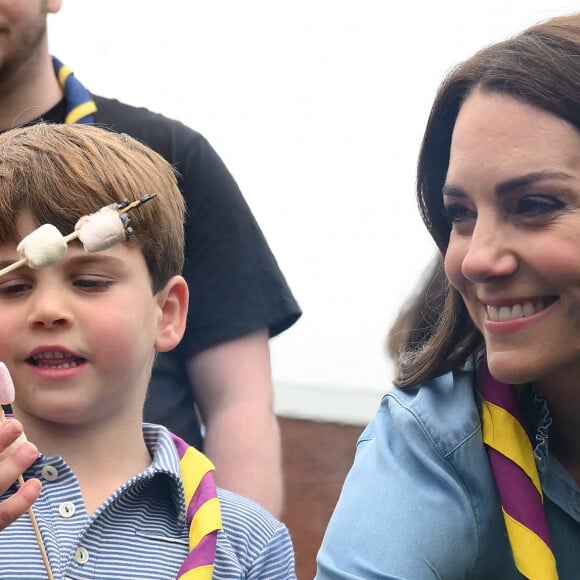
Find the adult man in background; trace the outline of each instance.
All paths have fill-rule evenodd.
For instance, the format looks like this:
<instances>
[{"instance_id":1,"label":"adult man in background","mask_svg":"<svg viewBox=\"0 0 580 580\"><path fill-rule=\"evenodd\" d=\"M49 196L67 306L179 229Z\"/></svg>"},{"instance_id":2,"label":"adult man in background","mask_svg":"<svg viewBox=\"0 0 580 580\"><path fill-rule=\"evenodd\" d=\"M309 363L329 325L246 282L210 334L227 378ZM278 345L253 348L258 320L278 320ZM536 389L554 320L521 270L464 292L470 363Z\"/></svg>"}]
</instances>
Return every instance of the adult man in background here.
<instances>
[{"instance_id":1,"label":"adult man in background","mask_svg":"<svg viewBox=\"0 0 580 580\"><path fill-rule=\"evenodd\" d=\"M187 332L179 348L169 354L160 354L154 371L145 412L145 420L164 424L189 442L203 449L215 464L218 485L254 499L279 516L283 499L279 431L274 411L268 339L292 325L300 315L300 311L261 232L232 177L217 154L201 135L180 123L142 109L90 94L64 65L49 55L46 16L61 9L62 0L27 0L23 2L0 0L0 131L41 121L94 123L135 137L160 153L175 167L180 176L180 187L187 204L185 276L190 286L190 312ZM199 410L205 431L202 441L194 404Z\"/></svg>"}]
</instances>

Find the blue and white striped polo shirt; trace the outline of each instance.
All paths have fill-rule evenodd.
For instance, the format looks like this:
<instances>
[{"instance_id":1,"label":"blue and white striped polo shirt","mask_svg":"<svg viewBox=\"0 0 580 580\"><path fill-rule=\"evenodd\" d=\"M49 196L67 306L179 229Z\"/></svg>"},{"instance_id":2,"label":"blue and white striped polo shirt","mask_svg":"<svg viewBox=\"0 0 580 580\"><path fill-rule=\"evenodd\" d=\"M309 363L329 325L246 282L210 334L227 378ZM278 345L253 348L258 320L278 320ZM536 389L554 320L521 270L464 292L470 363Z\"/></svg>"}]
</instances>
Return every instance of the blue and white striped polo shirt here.
<instances>
[{"instance_id":1,"label":"blue and white striped polo shirt","mask_svg":"<svg viewBox=\"0 0 580 580\"><path fill-rule=\"evenodd\" d=\"M25 475L25 479L36 477L43 481L43 491L34 508L46 547L55 579L144 580L174 579L188 552L188 530L184 492L180 474L179 459L169 433L164 427L144 424L144 437L153 459L152 465L122 486L89 517L86 511L78 481L68 466L60 456L40 457ZM237 579L286 580L296 579L292 544L286 527L254 502L223 490L218 490L224 528L219 532L214 573L215 580ZM29 517L27 513L0 533L0 578L4 580L38 580L47 577ZM0 497L1 502L14 492L14 488Z\"/></svg>"}]
</instances>

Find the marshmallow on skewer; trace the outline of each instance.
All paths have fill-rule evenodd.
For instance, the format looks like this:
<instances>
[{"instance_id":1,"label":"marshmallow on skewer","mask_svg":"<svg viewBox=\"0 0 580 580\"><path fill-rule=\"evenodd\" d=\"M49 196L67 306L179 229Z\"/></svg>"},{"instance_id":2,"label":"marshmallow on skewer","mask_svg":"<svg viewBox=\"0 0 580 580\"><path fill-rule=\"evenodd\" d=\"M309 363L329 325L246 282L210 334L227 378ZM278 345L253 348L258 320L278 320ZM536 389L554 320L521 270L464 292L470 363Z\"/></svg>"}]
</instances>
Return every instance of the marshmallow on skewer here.
<instances>
[{"instance_id":1,"label":"marshmallow on skewer","mask_svg":"<svg viewBox=\"0 0 580 580\"><path fill-rule=\"evenodd\" d=\"M0 276L5 275L27 264L34 269L55 265L60 262L66 251L68 243L79 238L87 252L95 252L105 250L120 242L127 240L132 234L132 229L127 212L155 198L157 194L147 194L131 203L127 200L104 207L93 214L83 216L78 220L74 231L66 236L62 235L56 227L50 224L44 224L22 239L17 248L20 259L0 269Z\"/></svg>"},{"instance_id":2,"label":"marshmallow on skewer","mask_svg":"<svg viewBox=\"0 0 580 580\"><path fill-rule=\"evenodd\" d=\"M15 396L15 388L9 370L3 362L0 362L0 405L10 405L14 402ZM0 456L0 460L8 453L15 449L23 443L27 441L25 434L21 433L19 437L10 445L5 450ZM3 410L1 410L1 420L4 421L5 417Z\"/></svg>"},{"instance_id":3,"label":"marshmallow on skewer","mask_svg":"<svg viewBox=\"0 0 580 580\"><path fill-rule=\"evenodd\" d=\"M129 218L125 214L121 214L111 206L107 206L93 214L83 216L78 220L73 237L78 237L88 252L95 252L105 250L126 239L128 233L126 223L122 218ZM70 235L65 238L53 224L43 224L22 239L16 248L19 255L33 270L54 265L60 262L66 251Z\"/></svg>"},{"instance_id":4,"label":"marshmallow on skewer","mask_svg":"<svg viewBox=\"0 0 580 580\"><path fill-rule=\"evenodd\" d=\"M95 252L102 251L126 240L128 236L127 225L127 218L126 214L120 214L114 207L106 206L95 213L83 216L79 219L75 226L75 230L86 251L91 252Z\"/></svg>"},{"instance_id":5,"label":"marshmallow on skewer","mask_svg":"<svg viewBox=\"0 0 580 580\"><path fill-rule=\"evenodd\" d=\"M17 251L21 258L25 259L30 268L36 269L56 264L61 260L65 253L67 248L67 243L60 231L53 224L44 224L33 231L21 240L17 247Z\"/></svg>"}]
</instances>

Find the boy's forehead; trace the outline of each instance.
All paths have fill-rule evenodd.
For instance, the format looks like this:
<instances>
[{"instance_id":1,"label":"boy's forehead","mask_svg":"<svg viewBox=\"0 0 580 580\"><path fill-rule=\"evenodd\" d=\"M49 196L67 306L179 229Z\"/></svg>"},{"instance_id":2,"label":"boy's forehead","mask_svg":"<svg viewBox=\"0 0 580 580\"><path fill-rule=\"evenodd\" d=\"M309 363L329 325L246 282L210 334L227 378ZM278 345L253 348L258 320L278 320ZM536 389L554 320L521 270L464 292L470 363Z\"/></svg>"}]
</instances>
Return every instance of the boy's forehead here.
<instances>
[{"instance_id":1,"label":"boy's forehead","mask_svg":"<svg viewBox=\"0 0 580 580\"><path fill-rule=\"evenodd\" d=\"M34 213L28 209L22 209L16 216L15 224L16 228L14 233L15 241L18 241L32 232L44 224L49 222L40 220L32 214ZM72 232L72 225L70 231L60 231L64 236ZM63 210L62 217L65 218L70 219ZM76 218L71 220L74 225Z\"/></svg>"},{"instance_id":2,"label":"boy's forehead","mask_svg":"<svg viewBox=\"0 0 580 580\"><path fill-rule=\"evenodd\" d=\"M29 210L25 209L18 214L16 221L17 234L21 237L26 236L41 225L32 214Z\"/></svg>"}]
</instances>

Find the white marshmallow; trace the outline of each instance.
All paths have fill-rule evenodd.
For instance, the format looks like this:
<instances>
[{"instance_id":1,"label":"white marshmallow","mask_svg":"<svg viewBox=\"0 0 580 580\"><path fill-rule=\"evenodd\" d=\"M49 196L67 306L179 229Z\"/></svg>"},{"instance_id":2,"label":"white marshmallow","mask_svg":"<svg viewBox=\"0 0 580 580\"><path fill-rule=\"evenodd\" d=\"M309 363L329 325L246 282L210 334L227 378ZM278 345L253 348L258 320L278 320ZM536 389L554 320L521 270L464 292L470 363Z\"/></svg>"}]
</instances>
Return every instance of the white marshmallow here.
<instances>
[{"instance_id":1,"label":"white marshmallow","mask_svg":"<svg viewBox=\"0 0 580 580\"><path fill-rule=\"evenodd\" d=\"M101 209L97 212L80 218L75 226L75 230L79 232L79 238L87 252L95 252L102 251L111 247L120 242L125 241L127 237L125 227L118 211L108 206Z\"/></svg>"},{"instance_id":2,"label":"white marshmallow","mask_svg":"<svg viewBox=\"0 0 580 580\"><path fill-rule=\"evenodd\" d=\"M21 240L17 247L17 251L20 256L25 259L28 264L31 268L36 269L56 264L61 260L65 253L67 248L67 244L59 230L53 224L44 224L32 232Z\"/></svg>"}]
</instances>

